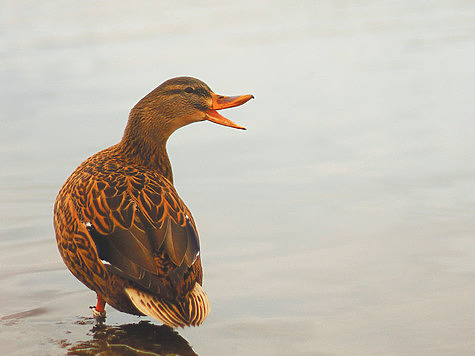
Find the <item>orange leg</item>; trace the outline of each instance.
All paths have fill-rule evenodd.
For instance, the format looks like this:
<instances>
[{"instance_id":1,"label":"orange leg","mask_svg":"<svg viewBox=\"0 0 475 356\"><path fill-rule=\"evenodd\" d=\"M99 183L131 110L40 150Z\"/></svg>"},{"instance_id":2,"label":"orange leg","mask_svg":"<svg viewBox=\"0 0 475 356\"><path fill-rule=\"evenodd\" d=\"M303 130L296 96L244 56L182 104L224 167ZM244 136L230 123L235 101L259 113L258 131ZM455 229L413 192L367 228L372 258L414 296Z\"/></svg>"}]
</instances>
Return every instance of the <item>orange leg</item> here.
<instances>
[{"instance_id":1,"label":"orange leg","mask_svg":"<svg viewBox=\"0 0 475 356\"><path fill-rule=\"evenodd\" d=\"M97 294L97 304L95 308L95 309L98 313L102 313L105 312L105 305L106 303L101 295Z\"/></svg>"},{"instance_id":2,"label":"orange leg","mask_svg":"<svg viewBox=\"0 0 475 356\"><path fill-rule=\"evenodd\" d=\"M93 316L99 321L104 321L106 316L105 307L106 302L100 294L97 294L97 303L96 307L91 306L91 307L93 310Z\"/></svg>"}]
</instances>

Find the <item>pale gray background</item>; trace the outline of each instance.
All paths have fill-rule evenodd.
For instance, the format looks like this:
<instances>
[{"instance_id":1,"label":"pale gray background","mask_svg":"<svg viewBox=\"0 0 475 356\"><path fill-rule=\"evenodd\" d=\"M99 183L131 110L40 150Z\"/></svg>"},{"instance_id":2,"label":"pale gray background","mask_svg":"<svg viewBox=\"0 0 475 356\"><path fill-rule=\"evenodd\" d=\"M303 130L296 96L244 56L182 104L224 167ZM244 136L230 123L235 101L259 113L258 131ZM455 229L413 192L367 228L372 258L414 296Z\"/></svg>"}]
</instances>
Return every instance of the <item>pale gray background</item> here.
<instances>
[{"instance_id":1,"label":"pale gray background","mask_svg":"<svg viewBox=\"0 0 475 356\"><path fill-rule=\"evenodd\" d=\"M179 332L202 355L318 355L472 355L475 351L475 167L474 163L475 3L471 1L187 1L166 3L150 1L4 1L0 4L0 318L0 349L6 354L65 354L62 345L88 339L90 326L77 324L79 317L88 315L95 296L67 271L56 250L52 222L53 201L62 183L78 164L88 156L120 140L131 106L156 86L172 76L191 75L206 81L219 95L254 94L257 99L225 113L227 117L249 128L244 132L204 122L177 131L168 144L178 191L195 216L201 237L206 290L213 310L204 326ZM110 325L137 322L137 318L108 309ZM25 317L11 318L12 314L25 312Z\"/></svg>"}]
</instances>

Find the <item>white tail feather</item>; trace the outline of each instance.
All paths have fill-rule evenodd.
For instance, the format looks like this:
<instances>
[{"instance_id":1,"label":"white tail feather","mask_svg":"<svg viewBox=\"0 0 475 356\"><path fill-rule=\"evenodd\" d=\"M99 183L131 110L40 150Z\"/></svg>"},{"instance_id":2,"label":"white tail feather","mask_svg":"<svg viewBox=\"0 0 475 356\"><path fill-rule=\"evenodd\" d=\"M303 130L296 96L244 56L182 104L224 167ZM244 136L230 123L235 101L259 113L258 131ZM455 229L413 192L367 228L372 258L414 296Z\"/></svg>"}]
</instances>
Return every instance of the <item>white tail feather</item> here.
<instances>
[{"instance_id":1,"label":"white tail feather","mask_svg":"<svg viewBox=\"0 0 475 356\"><path fill-rule=\"evenodd\" d=\"M141 290L129 287L124 289L137 309L144 314L156 319L171 327L198 326L205 320L210 310L208 298L206 294L200 285L197 282L194 287L185 300L181 301L171 301L164 299L160 299Z\"/></svg>"}]
</instances>

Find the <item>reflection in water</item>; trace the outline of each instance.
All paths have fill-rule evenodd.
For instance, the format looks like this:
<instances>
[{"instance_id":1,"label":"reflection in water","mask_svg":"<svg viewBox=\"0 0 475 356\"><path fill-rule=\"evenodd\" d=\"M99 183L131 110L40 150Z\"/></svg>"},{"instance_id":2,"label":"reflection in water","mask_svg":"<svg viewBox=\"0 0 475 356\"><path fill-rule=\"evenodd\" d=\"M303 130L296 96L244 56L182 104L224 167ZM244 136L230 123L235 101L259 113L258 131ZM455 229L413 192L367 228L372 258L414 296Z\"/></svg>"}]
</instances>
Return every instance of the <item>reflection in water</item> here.
<instances>
[{"instance_id":1,"label":"reflection in water","mask_svg":"<svg viewBox=\"0 0 475 356\"><path fill-rule=\"evenodd\" d=\"M163 79L182 74L197 76L209 82L216 91L232 94L251 89L257 99L247 108L228 114L249 127L246 134L207 124L185 128L168 142L179 191L195 214L203 242L206 288L213 300L213 317L188 340L199 354L250 355L475 355L475 210L473 153L475 65L475 1L271 1L186 1L81 1L81 8L71 1L32 1L2 0L0 20L0 295L0 356L87 354L114 354L110 349L144 355L168 351L174 333L149 325L122 326L138 319L111 311L108 327L93 333L93 319L78 319L77 315L90 315L86 308L95 296L67 271L58 253L51 220L52 204L63 181L90 154L119 141L132 105ZM152 351L129 352L133 347ZM181 353L193 354L186 345Z\"/></svg>"},{"instance_id":2,"label":"reflection in water","mask_svg":"<svg viewBox=\"0 0 475 356\"><path fill-rule=\"evenodd\" d=\"M197 355L192 349L186 340L175 331L166 325L160 326L154 325L146 321L142 321L137 324L127 324L116 326L109 326L99 323L95 325L91 331L93 336L91 340L79 342L69 348L68 355L138 355Z\"/></svg>"}]
</instances>

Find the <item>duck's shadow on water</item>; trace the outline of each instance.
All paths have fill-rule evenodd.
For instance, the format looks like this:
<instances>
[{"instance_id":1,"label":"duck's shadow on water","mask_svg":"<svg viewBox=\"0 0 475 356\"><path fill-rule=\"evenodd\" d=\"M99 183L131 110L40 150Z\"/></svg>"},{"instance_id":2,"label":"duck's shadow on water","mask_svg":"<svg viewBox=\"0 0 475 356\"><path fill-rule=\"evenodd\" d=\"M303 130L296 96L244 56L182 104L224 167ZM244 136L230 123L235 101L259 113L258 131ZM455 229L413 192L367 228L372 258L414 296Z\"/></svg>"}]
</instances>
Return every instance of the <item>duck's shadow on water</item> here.
<instances>
[{"instance_id":1,"label":"duck's shadow on water","mask_svg":"<svg viewBox=\"0 0 475 356\"><path fill-rule=\"evenodd\" d=\"M145 321L134 324L129 324L110 326L101 323L97 323L91 330L92 338L87 341L82 341L72 345L67 345L67 355L173 355L197 355L192 349L187 341L175 331L169 327L165 326L158 326Z\"/></svg>"}]
</instances>

